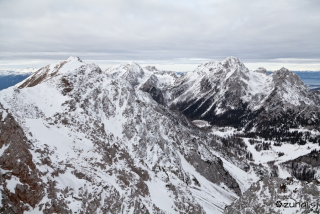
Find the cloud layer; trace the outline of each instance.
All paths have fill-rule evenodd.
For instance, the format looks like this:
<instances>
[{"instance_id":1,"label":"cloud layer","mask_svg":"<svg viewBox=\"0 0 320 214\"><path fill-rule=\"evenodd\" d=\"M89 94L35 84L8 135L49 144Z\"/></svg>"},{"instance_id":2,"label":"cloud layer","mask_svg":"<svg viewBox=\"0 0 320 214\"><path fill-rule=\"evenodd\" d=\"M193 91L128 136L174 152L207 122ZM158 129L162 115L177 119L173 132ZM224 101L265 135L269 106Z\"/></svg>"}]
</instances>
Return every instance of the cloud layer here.
<instances>
[{"instance_id":1,"label":"cloud layer","mask_svg":"<svg viewBox=\"0 0 320 214\"><path fill-rule=\"evenodd\" d=\"M71 0L67 1L57 0L18 0L12 1L0 0L0 67L11 64L27 62L40 62L63 59L71 55L79 56L85 60L102 60L103 64L113 64L119 61L140 61L146 64L162 64L167 66L173 63L180 64L198 64L205 60L217 60L229 56L235 56L250 64L286 63L299 65L320 70L320 4L318 0L272 0L268 1L258 0L243 0L239 1L223 0L178 0L174 1L164 0L160 1L152 0Z\"/></svg>"}]
</instances>

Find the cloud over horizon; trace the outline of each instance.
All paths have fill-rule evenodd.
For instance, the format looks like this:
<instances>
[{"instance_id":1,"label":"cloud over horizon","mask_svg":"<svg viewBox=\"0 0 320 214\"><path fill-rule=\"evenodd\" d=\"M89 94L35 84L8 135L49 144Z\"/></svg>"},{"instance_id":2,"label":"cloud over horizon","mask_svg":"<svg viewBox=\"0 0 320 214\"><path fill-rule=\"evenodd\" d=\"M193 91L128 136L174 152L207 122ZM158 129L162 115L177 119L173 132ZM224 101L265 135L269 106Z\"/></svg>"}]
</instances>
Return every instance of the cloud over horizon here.
<instances>
[{"instance_id":1,"label":"cloud over horizon","mask_svg":"<svg viewBox=\"0 0 320 214\"><path fill-rule=\"evenodd\" d=\"M266 65L271 67L282 63L298 69L320 70L320 3L316 0L280 0L262 1L244 0L240 1L222 0L201 0L197 1L185 0L170 1L142 0L97 0L93 1L81 0L64 1L60 0L35 0L31 1L23 0L8 1L0 0L0 68L29 63L39 64L55 60L61 60L71 55L76 55L87 61L99 61L107 66L122 61L140 61L144 64L156 64L168 66L175 64L185 65L185 68L198 64L206 60L219 60L229 56L236 56L243 60L246 64L260 66Z\"/></svg>"}]
</instances>

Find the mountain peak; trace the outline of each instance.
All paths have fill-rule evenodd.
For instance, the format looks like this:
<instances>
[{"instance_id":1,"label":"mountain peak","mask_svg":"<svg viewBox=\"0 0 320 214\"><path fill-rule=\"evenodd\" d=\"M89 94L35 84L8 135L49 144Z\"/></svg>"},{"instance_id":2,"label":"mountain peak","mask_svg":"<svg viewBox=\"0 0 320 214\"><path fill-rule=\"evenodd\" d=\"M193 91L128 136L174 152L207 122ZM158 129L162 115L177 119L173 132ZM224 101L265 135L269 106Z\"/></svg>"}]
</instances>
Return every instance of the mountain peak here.
<instances>
[{"instance_id":1,"label":"mountain peak","mask_svg":"<svg viewBox=\"0 0 320 214\"><path fill-rule=\"evenodd\" d=\"M87 65L78 57L70 56L65 60L57 63L51 64L39 69L39 70L19 84L18 86L19 88L32 87L53 77L54 76L61 74L65 74L71 71L75 70L84 65Z\"/></svg>"},{"instance_id":2,"label":"mountain peak","mask_svg":"<svg viewBox=\"0 0 320 214\"><path fill-rule=\"evenodd\" d=\"M288 68L283 67L282 68L274 72L276 74L287 74L291 72L287 69Z\"/></svg>"},{"instance_id":3,"label":"mountain peak","mask_svg":"<svg viewBox=\"0 0 320 214\"><path fill-rule=\"evenodd\" d=\"M230 61L239 61L237 62L241 61L240 62L242 61L238 58L233 56L228 56L230 57L227 57L223 60Z\"/></svg>"},{"instance_id":4,"label":"mountain peak","mask_svg":"<svg viewBox=\"0 0 320 214\"><path fill-rule=\"evenodd\" d=\"M302 87L306 90L308 90L306 85L303 82L298 75L290 71L286 68L282 67L282 68L276 71L272 74L274 81L276 84L277 85L281 84L286 81L286 82L290 82L291 85L300 86L304 86Z\"/></svg>"},{"instance_id":5,"label":"mountain peak","mask_svg":"<svg viewBox=\"0 0 320 214\"><path fill-rule=\"evenodd\" d=\"M287 68L283 67L278 71L285 72L289 72L289 70Z\"/></svg>"},{"instance_id":6,"label":"mountain peak","mask_svg":"<svg viewBox=\"0 0 320 214\"><path fill-rule=\"evenodd\" d=\"M157 66L152 66L148 65L150 66L143 67L149 71L158 71L160 70L155 67Z\"/></svg>"},{"instance_id":7,"label":"mountain peak","mask_svg":"<svg viewBox=\"0 0 320 214\"><path fill-rule=\"evenodd\" d=\"M218 68L218 70L225 69L227 69L229 71L230 68L231 70L241 68L242 71L243 69L247 70L245 66L240 59L236 57L230 56L231 57L226 57L226 58L222 60L217 62L218 63L213 62L209 62L204 64L206 68L207 67L212 67L211 71L212 70L216 70L213 68Z\"/></svg>"},{"instance_id":8,"label":"mountain peak","mask_svg":"<svg viewBox=\"0 0 320 214\"><path fill-rule=\"evenodd\" d=\"M66 61L77 61L82 62L82 61L79 57L73 56L69 56L71 57L68 57Z\"/></svg>"},{"instance_id":9,"label":"mountain peak","mask_svg":"<svg viewBox=\"0 0 320 214\"><path fill-rule=\"evenodd\" d=\"M273 76L276 77L280 78L281 76L281 78L287 76L287 75L291 76L294 74L287 69L288 68L282 67L282 68L273 72Z\"/></svg>"},{"instance_id":10,"label":"mountain peak","mask_svg":"<svg viewBox=\"0 0 320 214\"><path fill-rule=\"evenodd\" d=\"M220 62L225 65L230 65L228 66L238 64L240 65L243 65L242 61L238 58L237 57L229 56L231 57L226 57L225 59Z\"/></svg>"},{"instance_id":11,"label":"mountain peak","mask_svg":"<svg viewBox=\"0 0 320 214\"><path fill-rule=\"evenodd\" d=\"M254 71L254 72L261 73L268 75L268 73L266 69L262 67L259 67L259 68Z\"/></svg>"},{"instance_id":12,"label":"mountain peak","mask_svg":"<svg viewBox=\"0 0 320 214\"><path fill-rule=\"evenodd\" d=\"M226 57L226 58L220 61L216 62L213 61L207 62L198 66L198 68L194 71L197 73L207 72L211 74L219 72L222 70L223 70L228 73L237 69L240 68L240 70L246 71L248 70L239 58L231 56L230 57Z\"/></svg>"},{"instance_id":13,"label":"mountain peak","mask_svg":"<svg viewBox=\"0 0 320 214\"><path fill-rule=\"evenodd\" d=\"M141 67L139 64L133 61L129 61L127 62L121 63L121 65L126 66L136 66Z\"/></svg>"}]
</instances>

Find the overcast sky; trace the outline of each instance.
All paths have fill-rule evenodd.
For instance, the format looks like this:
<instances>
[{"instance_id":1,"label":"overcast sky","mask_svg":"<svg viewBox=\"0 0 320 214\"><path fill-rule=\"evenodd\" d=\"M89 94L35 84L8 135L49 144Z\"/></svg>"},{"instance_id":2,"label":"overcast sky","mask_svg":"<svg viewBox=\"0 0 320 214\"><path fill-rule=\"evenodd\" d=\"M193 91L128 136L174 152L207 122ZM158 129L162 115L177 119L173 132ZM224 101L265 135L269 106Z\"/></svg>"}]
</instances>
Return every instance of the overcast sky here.
<instances>
[{"instance_id":1,"label":"overcast sky","mask_svg":"<svg viewBox=\"0 0 320 214\"><path fill-rule=\"evenodd\" d=\"M228 56L234 56L240 58L248 68L253 69L261 66L271 70L276 70L283 66L293 70L320 70L320 0L193 0L113 0L0 0L0 69L33 67L41 67L47 64L65 59L69 56L78 56L86 62L94 62L103 68L126 61L134 61L143 65L151 64L163 69L185 71L193 69L203 62L221 60Z\"/></svg>"}]
</instances>

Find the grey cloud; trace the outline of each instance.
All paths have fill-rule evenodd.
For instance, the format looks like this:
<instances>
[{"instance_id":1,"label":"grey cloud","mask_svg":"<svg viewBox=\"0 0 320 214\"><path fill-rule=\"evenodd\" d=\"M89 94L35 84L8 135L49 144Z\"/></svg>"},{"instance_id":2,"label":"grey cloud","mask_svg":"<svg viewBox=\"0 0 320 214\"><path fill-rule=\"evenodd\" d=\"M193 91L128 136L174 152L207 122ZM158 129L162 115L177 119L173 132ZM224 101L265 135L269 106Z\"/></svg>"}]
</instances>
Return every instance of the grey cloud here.
<instances>
[{"instance_id":1,"label":"grey cloud","mask_svg":"<svg viewBox=\"0 0 320 214\"><path fill-rule=\"evenodd\" d=\"M320 63L320 18L319 14L320 6L318 0L273 0L269 1L255 0L243 0L239 1L223 0L208 1L204 0L195 1L191 0L178 1L134 0L116 0L96 1L72 0L68 1L56 0L20 0L10 1L0 0L0 60L53 59L61 59L73 54L89 60L144 60L152 62L178 62L182 58L199 58L220 59L230 55L238 57L248 62L264 61L268 62L280 58L307 59L313 59ZM185 63L195 63L191 59Z\"/></svg>"}]
</instances>

